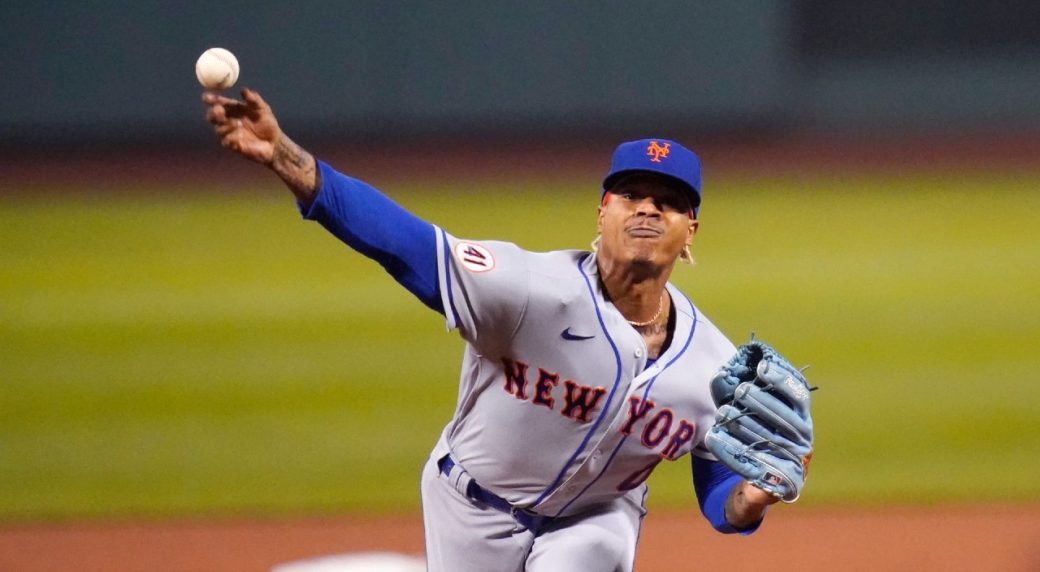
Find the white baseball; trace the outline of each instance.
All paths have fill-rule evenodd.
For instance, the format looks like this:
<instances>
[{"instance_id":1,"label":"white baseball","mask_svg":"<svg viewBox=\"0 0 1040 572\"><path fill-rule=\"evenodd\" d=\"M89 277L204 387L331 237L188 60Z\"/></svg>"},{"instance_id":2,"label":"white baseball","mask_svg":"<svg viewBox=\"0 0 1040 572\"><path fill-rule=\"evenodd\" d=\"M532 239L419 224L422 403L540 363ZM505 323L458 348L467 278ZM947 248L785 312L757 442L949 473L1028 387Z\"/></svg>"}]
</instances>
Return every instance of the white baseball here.
<instances>
[{"instance_id":1,"label":"white baseball","mask_svg":"<svg viewBox=\"0 0 1040 572\"><path fill-rule=\"evenodd\" d=\"M223 48L215 47L205 50L198 59L195 66L197 79L201 85L207 89L219 90L228 88L235 84L239 76L240 68L237 58L229 51Z\"/></svg>"}]
</instances>

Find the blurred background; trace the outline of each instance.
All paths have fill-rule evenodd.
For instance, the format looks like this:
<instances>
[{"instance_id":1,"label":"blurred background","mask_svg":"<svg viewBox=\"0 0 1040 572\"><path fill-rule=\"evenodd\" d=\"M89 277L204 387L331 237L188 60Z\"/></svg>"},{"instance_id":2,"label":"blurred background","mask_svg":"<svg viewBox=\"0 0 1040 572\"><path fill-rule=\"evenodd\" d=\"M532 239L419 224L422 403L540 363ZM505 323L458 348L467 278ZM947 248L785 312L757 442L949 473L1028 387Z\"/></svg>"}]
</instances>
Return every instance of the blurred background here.
<instances>
[{"instance_id":1,"label":"blurred background","mask_svg":"<svg viewBox=\"0 0 1040 572\"><path fill-rule=\"evenodd\" d=\"M51 1L9 7L3 23L4 79L0 100L0 134L6 147L139 143L143 145L211 143L193 118L200 113L191 67L200 52L213 44L231 49L243 63L240 83L263 90L298 136L344 143L375 135L396 141L413 136L561 136L626 134L633 130L755 135L797 132L889 133L1036 130L1040 125L1040 105L1037 101L1040 6L1023 0L1000 2L929 0L896 4L805 0L793 2L523 2L358 2L238 3L96 2Z\"/></svg>"},{"instance_id":2,"label":"blurred background","mask_svg":"<svg viewBox=\"0 0 1040 572\"><path fill-rule=\"evenodd\" d=\"M812 369L819 447L803 506L989 504L1034 506L1040 498L1040 397L1031 354L1040 339L1040 230L1040 3L1021 1L864 2L803 0L715 2L251 2L38 2L5 6L0 30L0 523L211 515L418 514L418 469L454 407L460 342L377 267L299 218L289 196L273 176L221 149L205 121L192 65L203 50L217 45L234 51L243 67L239 84L259 89L295 140L345 172L364 177L415 212L461 237L508 239L530 249L585 248L594 233L595 198L613 146L627 138L658 136L679 139L702 154L706 189L694 269L678 268L672 278L738 344L754 331ZM696 511L685 461L662 467L652 479L651 506Z\"/></svg>"}]
</instances>

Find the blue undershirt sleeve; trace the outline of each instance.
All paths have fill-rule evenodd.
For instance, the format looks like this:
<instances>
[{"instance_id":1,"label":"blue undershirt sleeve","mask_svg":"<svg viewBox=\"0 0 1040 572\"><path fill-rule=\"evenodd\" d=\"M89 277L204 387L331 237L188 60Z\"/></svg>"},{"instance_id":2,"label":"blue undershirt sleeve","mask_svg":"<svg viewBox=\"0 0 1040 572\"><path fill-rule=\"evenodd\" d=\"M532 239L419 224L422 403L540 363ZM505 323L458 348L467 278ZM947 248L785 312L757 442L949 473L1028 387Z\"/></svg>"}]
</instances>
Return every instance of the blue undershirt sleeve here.
<instances>
[{"instance_id":1,"label":"blue undershirt sleeve","mask_svg":"<svg viewBox=\"0 0 1040 572\"><path fill-rule=\"evenodd\" d=\"M753 533L761 524L761 520L746 529L738 529L729 524L725 516L725 505L734 487L742 481L742 477L718 461L712 461L700 458L691 454L693 481L701 512L718 532L729 534L736 533L747 535Z\"/></svg>"},{"instance_id":2,"label":"blue undershirt sleeve","mask_svg":"<svg viewBox=\"0 0 1040 572\"><path fill-rule=\"evenodd\" d=\"M434 226L410 213L369 184L340 173L323 162L317 161L322 185L310 206L297 204L305 219L317 221L332 234L355 250L379 263L402 285L427 306L440 313L444 313L438 286L436 246L436 230Z\"/></svg>"}]
</instances>

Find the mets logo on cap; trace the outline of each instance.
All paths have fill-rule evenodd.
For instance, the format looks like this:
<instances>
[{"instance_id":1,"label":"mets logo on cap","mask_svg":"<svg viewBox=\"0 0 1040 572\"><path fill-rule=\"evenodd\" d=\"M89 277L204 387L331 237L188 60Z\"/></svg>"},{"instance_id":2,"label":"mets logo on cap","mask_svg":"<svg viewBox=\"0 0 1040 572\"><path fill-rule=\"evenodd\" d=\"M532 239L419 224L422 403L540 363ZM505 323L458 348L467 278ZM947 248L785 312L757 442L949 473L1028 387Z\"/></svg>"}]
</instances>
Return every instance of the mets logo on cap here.
<instances>
[{"instance_id":1,"label":"mets logo on cap","mask_svg":"<svg viewBox=\"0 0 1040 572\"><path fill-rule=\"evenodd\" d=\"M662 145L655 140L651 140L647 147L647 155L652 158L649 160L652 162L660 163L662 158L668 158L670 147L670 143L666 142Z\"/></svg>"}]
</instances>

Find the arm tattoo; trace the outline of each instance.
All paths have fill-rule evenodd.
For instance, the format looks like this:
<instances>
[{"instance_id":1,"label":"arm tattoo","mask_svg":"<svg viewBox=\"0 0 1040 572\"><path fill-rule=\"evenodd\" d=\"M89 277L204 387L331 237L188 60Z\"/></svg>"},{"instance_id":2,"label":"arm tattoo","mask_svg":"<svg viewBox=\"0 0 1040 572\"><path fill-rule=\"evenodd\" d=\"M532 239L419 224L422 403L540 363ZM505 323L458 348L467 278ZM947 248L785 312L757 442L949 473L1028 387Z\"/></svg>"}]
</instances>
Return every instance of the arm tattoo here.
<instances>
[{"instance_id":1,"label":"arm tattoo","mask_svg":"<svg viewBox=\"0 0 1040 572\"><path fill-rule=\"evenodd\" d=\"M294 166L300 168L304 168L304 153L302 149L291 140L283 136L278 141L276 153L279 153L284 160Z\"/></svg>"},{"instance_id":2,"label":"arm tattoo","mask_svg":"<svg viewBox=\"0 0 1040 572\"><path fill-rule=\"evenodd\" d=\"M282 179L298 199L305 203L311 202L320 185L320 177L315 160L313 156L287 137L283 135L276 144L271 167Z\"/></svg>"}]
</instances>

